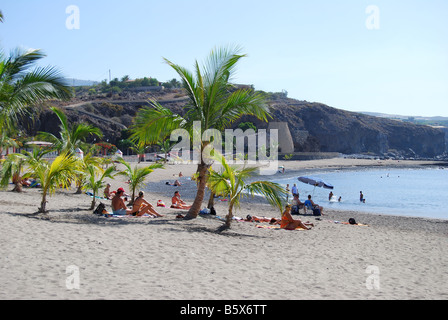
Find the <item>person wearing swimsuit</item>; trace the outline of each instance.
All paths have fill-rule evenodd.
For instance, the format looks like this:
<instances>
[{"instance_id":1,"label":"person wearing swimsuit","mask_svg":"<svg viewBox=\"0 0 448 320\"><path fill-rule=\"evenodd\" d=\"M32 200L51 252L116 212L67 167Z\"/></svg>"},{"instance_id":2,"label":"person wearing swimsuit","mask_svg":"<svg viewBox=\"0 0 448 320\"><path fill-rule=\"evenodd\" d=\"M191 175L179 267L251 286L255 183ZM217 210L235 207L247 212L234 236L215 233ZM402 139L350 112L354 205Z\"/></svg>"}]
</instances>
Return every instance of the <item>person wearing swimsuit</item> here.
<instances>
[{"instance_id":1,"label":"person wearing swimsuit","mask_svg":"<svg viewBox=\"0 0 448 320\"><path fill-rule=\"evenodd\" d=\"M146 214L150 215L154 217L163 217L163 215L161 215L157 212L155 211L153 206L148 202L144 199L144 192L140 190L139 195L136 199L135 199L132 210L132 211L131 215L140 217Z\"/></svg>"},{"instance_id":2,"label":"person wearing swimsuit","mask_svg":"<svg viewBox=\"0 0 448 320\"><path fill-rule=\"evenodd\" d=\"M310 230L309 226L313 227L315 226L311 223L308 222L303 224L301 220L294 220L291 215L291 205L287 204L289 205L286 205L285 210L282 214L282 217L280 225L281 228L287 230L294 230L300 227L306 230Z\"/></svg>"}]
</instances>

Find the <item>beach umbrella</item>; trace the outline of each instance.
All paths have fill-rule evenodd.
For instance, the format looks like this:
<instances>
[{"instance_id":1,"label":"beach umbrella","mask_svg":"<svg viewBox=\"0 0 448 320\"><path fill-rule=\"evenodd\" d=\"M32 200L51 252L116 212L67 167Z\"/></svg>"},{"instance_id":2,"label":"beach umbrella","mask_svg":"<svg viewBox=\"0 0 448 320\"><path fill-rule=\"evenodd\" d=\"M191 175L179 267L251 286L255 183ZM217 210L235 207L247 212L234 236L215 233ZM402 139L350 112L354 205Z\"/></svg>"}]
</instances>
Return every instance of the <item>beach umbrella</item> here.
<instances>
[{"instance_id":1,"label":"beach umbrella","mask_svg":"<svg viewBox=\"0 0 448 320\"><path fill-rule=\"evenodd\" d=\"M314 195L314 191L316 187L321 187L327 189L334 189L334 185L333 187L332 185L327 183L321 179L312 177L302 176L303 177L299 177L298 179L300 182L314 186L313 193Z\"/></svg>"}]
</instances>

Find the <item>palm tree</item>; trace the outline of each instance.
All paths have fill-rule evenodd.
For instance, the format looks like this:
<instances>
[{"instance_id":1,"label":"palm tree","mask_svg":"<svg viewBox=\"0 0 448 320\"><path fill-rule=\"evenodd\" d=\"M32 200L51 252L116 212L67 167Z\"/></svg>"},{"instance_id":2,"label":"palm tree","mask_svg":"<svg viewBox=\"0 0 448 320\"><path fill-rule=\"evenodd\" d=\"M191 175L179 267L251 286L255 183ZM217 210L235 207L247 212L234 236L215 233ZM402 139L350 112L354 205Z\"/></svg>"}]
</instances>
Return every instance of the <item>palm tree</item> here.
<instances>
[{"instance_id":1,"label":"palm tree","mask_svg":"<svg viewBox=\"0 0 448 320\"><path fill-rule=\"evenodd\" d=\"M47 200L47 196L53 194L57 188L61 187L64 188L69 188L72 182L75 178L78 170L77 169L78 160L71 153L64 153L60 155L51 163L44 159L35 160L30 162L30 166L35 176L40 180L42 191L42 196L41 205L38 210L38 213L47 213L46 206Z\"/></svg>"},{"instance_id":2,"label":"palm tree","mask_svg":"<svg viewBox=\"0 0 448 320\"><path fill-rule=\"evenodd\" d=\"M37 62L46 56L40 50L36 49L25 51L16 48L7 58L0 50L0 133L14 127L20 117L25 114L30 114L28 107L49 99L68 99L72 97L72 92L65 80L54 67L37 67L32 70L30 70Z\"/></svg>"},{"instance_id":3,"label":"palm tree","mask_svg":"<svg viewBox=\"0 0 448 320\"><path fill-rule=\"evenodd\" d=\"M124 170L118 173L119 174L127 177L129 181L129 186L131 190L132 194L130 203L133 204L135 196L135 190L141 186L144 182L146 177L156 169L163 168L163 165L159 163L153 164L149 166L140 168L137 165L133 168L131 168L130 164L123 159L119 159L118 162L125 166Z\"/></svg>"},{"instance_id":4,"label":"palm tree","mask_svg":"<svg viewBox=\"0 0 448 320\"><path fill-rule=\"evenodd\" d=\"M0 11L0 22L3 22L4 18L2 11Z\"/></svg>"},{"instance_id":5,"label":"palm tree","mask_svg":"<svg viewBox=\"0 0 448 320\"><path fill-rule=\"evenodd\" d=\"M230 228L233 215L233 210L235 206L238 206L242 197L251 195L253 198L256 194L263 195L271 205L278 208L282 213L282 202L286 195L286 192L281 185L268 181L262 181L248 182L247 180L252 177L255 171L258 170L256 167L239 169L235 166L230 166L226 161L225 157L219 154L216 158L222 167L219 172L211 169L209 174L208 183L209 187L216 195L220 195L229 198L228 216L227 214L225 227Z\"/></svg>"},{"instance_id":6,"label":"palm tree","mask_svg":"<svg viewBox=\"0 0 448 320\"><path fill-rule=\"evenodd\" d=\"M85 189L84 187L85 179L90 175L89 168L90 166L94 168L96 168L95 172L99 170L99 171L104 172L104 171L101 166L102 162L101 158L92 156L91 154L87 154L87 155L81 158L77 157L78 161L79 172L76 178L76 184L77 190L74 194L81 194L83 189Z\"/></svg>"},{"instance_id":7,"label":"palm tree","mask_svg":"<svg viewBox=\"0 0 448 320\"><path fill-rule=\"evenodd\" d=\"M0 185L2 188L6 188L11 180L14 185L13 191L18 192L22 192L22 187L21 182L23 177L22 172L24 166L26 162L26 156L22 154L9 154L3 162L0 174L1 176Z\"/></svg>"},{"instance_id":8,"label":"palm tree","mask_svg":"<svg viewBox=\"0 0 448 320\"><path fill-rule=\"evenodd\" d=\"M138 163L140 163L143 159L144 161L144 155L149 147L149 146L139 144L135 144L132 146L128 148L130 149L137 154L138 158Z\"/></svg>"},{"instance_id":9,"label":"palm tree","mask_svg":"<svg viewBox=\"0 0 448 320\"><path fill-rule=\"evenodd\" d=\"M148 144L154 143L168 136L175 129L183 128L188 130L192 136L194 122L200 121L202 133L211 128L222 131L243 115L252 115L266 122L269 115L269 109L261 95L255 93L251 90L243 89L235 90L230 81L238 61L246 55L239 54L239 48L223 48L212 51L202 70L196 61L195 66L195 74L180 66L166 59L166 63L174 69L181 78L182 84L190 99L184 116L176 114L152 100L151 106L143 108L136 116L132 129L133 133L132 138ZM205 192L208 170L211 165L202 159L197 166L198 180L197 194L192 206L187 215L186 219L192 219L197 217L201 207ZM201 142L201 154L209 142Z\"/></svg>"},{"instance_id":10,"label":"palm tree","mask_svg":"<svg viewBox=\"0 0 448 320\"><path fill-rule=\"evenodd\" d=\"M83 146L82 145L88 136L98 136L100 139L103 135L100 129L90 125L82 124L77 124L70 128L68 121L66 116L61 110L54 107L49 107L57 116L61 122L60 127L60 138L59 138L52 134L47 132L40 132L38 136L39 138L49 142L53 143L55 149L62 153L67 152L74 154L76 149Z\"/></svg>"},{"instance_id":11,"label":"palm tree","mask_svg":"<svg viewBox=\"0 0 448 320\"><path fill-rule=\"evenodd\" d=\"M43 150L36 147L31 153L25 150L20 154L9 154L3 164L0 174L1 175L0 186L5 189L11 180L14 185L13 191L18 192L22 192L22 186L21 181L25 178L32 176L32 171L28 170L23 173L22 172L26 165L40 160L43 156L52 150Z\"/></svg>"},{"instance_id":12,"label":"palm tree","mask_svg":"<svg viewBox=\"0 0 448 320\"><path fill-rule=\"evenodd\" d=\"M114 167L110 167L107 169L105 171L93 164L89 164L86 169L87 175L85 182L83 186L84 189L91 189L93 194L93 198L92 203L90 208L92 211L95 207L96 201L96 196L99 190L105 186L104 178L113 178L112 174L115 169Z\"/></svg>"},{"instance_id":13,"label":"palm tree","mask_svg":"<svg viewBox=\"0 0 448 320\"><path fill-rule=\"evenodd\" d=\"M6 152L7 154L10 147L15 147L15 148L19 147L19 145L16 140L10 137L11 133L11 131L7 132L6 130L0 130L0 158L4 157L3 156L2 154L3 152L3 148L6 148L7 152Z\"/></svg>"},{"instance_id":14,"label":"palm tree","mask_svg":"<svg viewBox=\"0 0 448 320\"><path fill-rule=\"evenodd\" d=\"M159 147L161 152L165 153L164 162L165 164L168 160L168 153L171 151L175 144L173 143L168 139L161 140L158 144Z\"/></svg>"}]
</instances>

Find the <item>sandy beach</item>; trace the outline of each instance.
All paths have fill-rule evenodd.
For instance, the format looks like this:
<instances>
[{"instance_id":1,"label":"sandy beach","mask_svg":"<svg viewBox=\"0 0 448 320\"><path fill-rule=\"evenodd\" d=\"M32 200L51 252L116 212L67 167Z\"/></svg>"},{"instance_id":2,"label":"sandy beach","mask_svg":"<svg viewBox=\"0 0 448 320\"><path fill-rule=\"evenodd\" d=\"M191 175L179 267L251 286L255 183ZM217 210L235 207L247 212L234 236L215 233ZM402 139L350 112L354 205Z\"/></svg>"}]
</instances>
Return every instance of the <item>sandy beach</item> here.
<instances>
[{"instance_id":1,"label":"sandy beach","mask_svg":"<svg viewBox=\"0 0 448 320\"><path fill-rule=\"evenodd\" d=\"M48 215L36 215L40 200L40 189L27 189L21 194L11 192L12 187L0 192L0 206L0 299L54 299L185 300L252 300L341 299L345 300L372 299L384 300L433 299L448 299L448 221L432 219L402 217L326 210L326 215L317 220L311 216L294 216L316 224L311 230L289 231L269 228L269 223L240 222L234 221L230 230L217 232L223 222L215 217L201 216L194 220L187 221L176 219L176 215L183 212L168 207L156 209L165 216L161 218L111 218L97 217L89 210L91 198L85 194L75 195L73 190L61 190L47 200ZM168 204L174 191L179 190L184 200L191 203L196 191L195 183L188 179L197 167L191 165L167 165L165 169L156 170L147 179L145 198L155 205L158 199ZM281 162L290 171L313 169L369 167L374 166L420 166L431 162L362 160L337 158L324 160ZM258 199L244 202L234 215L241 217L255 215L280 218L280 213ZM121 186L129 193L125 178L119 176L110 181L114 190ZM184 174L181 187L167 186L165 181L173 182L180 171ZM216 201L217 215L226 216L227 202ZM335 222L345 222L352 217L366 226L354 226ZM110 211L110 201L105 200L106 207Z\"/></svg>"}]
</instances>

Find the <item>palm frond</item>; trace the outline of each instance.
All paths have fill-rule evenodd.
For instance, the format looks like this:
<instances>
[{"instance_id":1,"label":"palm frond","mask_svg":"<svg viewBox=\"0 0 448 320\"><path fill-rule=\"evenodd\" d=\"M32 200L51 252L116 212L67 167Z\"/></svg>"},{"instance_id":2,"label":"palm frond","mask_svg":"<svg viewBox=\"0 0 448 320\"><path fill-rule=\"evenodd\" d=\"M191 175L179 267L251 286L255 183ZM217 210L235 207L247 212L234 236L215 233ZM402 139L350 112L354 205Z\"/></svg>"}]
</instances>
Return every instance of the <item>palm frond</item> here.
<instances>
[{"instance_id":1,"label":"palm frond","mask_svg":"<svg viewBox=\"0 0 448 320\"><path fill-rule=\"evenodd\" d=\"M44 52L36 49L25 51L21 49L14 49L10 54L8 59L0 52L0 118L3 127L12 128L21 116L30 112L29 107L37 103L50 99L69 99L72 95L72 91L58 70L53 67L37 67L32 70L29 69L45 56Z\"/></svg>"},{"instance_id":2,"label":"palm frond","mask_svg":"<svg viewBox=\"0 0 448 320\"><path fill-rule=\"evenodd\" d=\"M187 94L195 107L199 107L201 104L199 100L197 98L197 93L198 93L193 74L190 71L183 67L176 64L165 58L164 57L165 62L175 70L180 77L181 79L182 84L184 88L187 92Z\"/></svg>"},{"instance_id":3,"label":"palm frond","mask_svg":"<svg viewBox=\"0 0 448 320\"><path fill-rule=\"evenodd\" d=\"M38 67L36 70L29 72L16 82L14 86L15 90L12 98L19 104L24 105L29 105L49 99L57 99L66 100L72 97L72 93L67 83L58 70L53 67Z\"/></svg>"},{"instance_id":4,"label":"palm frond","mask_svg":"<svg viewBox=\"0 0 448 320\"><path fill-rule=\"evenodd\" d=\"M155 101L151 101L151 107L143 107L137 114L131 127L131 131L132 133L130 139L137 142L141 145L146 145L155 143L169 135L172 131L181 127L185 120L180 116L174 113L170 110L162 106Z\"/></svg>"},{"instance_id":5,"label":"palm frond","mask_svg":"<svg viewBox=\"0 0 448 320\"><path fill-rule=\"evenodd\" d=\"M273 206L278 208L281 213L283 206L283 201L288 193L284 189L280 184L268 181L257 181L249 184L245 185L245 191L252 196L259 195L264 196L267 201Z\"/></svg>"}]
</instances>

